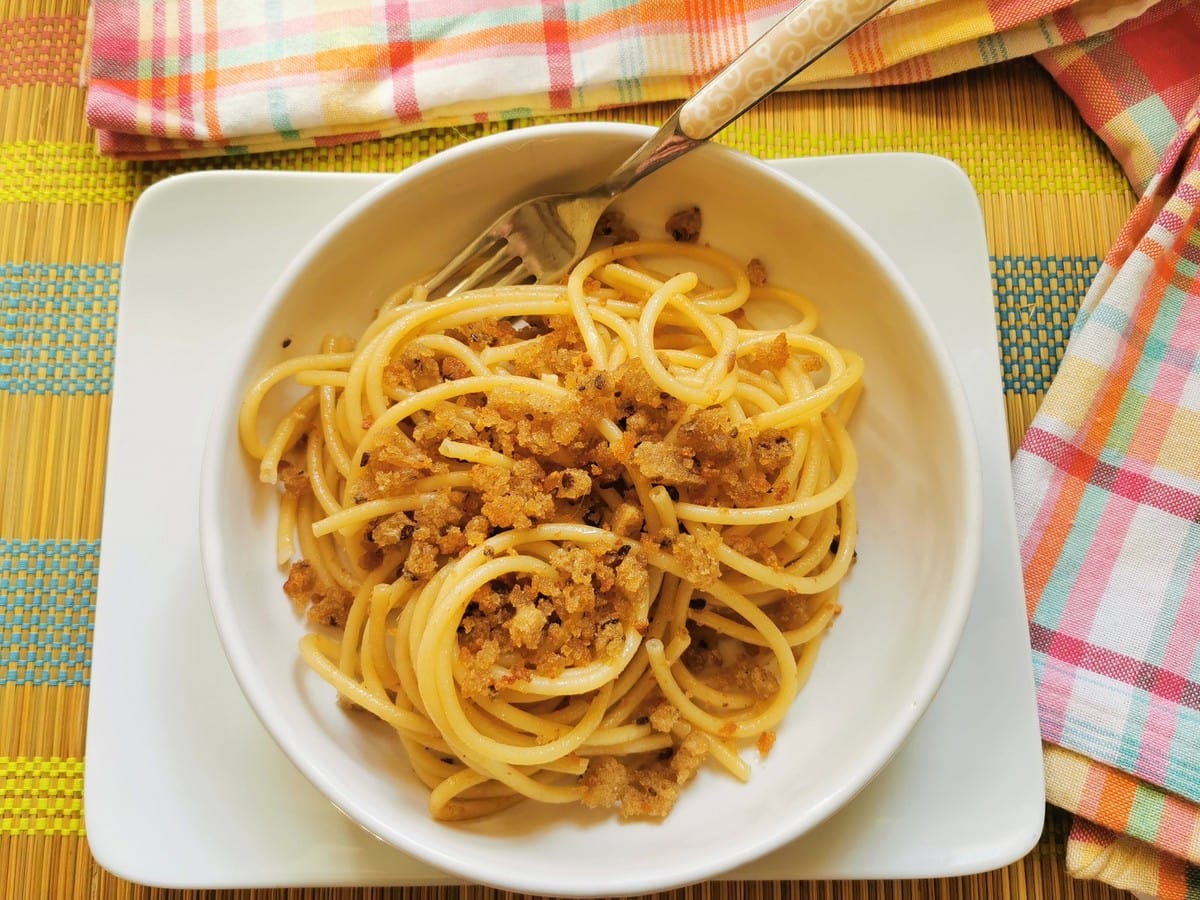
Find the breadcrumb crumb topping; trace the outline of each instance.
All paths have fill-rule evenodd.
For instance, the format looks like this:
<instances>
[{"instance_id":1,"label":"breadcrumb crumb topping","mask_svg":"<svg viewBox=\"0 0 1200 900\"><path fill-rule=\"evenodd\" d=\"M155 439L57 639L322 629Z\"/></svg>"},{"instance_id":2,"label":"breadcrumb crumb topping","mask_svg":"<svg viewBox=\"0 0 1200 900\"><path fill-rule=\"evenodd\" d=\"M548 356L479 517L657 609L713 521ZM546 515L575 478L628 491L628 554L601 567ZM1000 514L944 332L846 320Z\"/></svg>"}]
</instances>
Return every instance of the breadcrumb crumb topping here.
<instances>
[{"instance_id":1,"label":"breadcrumb crumb topping","mask_svg":"<svg viewBox=\"0 0 1200 900\"><path fill-rule=\"evenodd\" d=\"M653 531L657 515L643 506L637 492L664 488L672 500L712 506L753 507L780 501L787 487L781 477L797 450L785 431L741 428L724 406L696 408L661 390L639 359L627 360L611 371L598 371L571 316L536 316L516 321L487 317L445 333L476 354L503 348L504 367L513 375L550 380L566 390L563 397L510 388L460 396L406 418L358 460L349 481L355 503L405 498L421 490L421 504L373 518L363 532L361 557L338 563L367 570L395 558L395 579L407 579L418 590L445 566L505 531L561 522L582 522L611 532L611 540L558 547L545 555L550 570L497 577L472 593L456 629L460 685L466 697L489 698L533 677L555 678L570 669L619 658L631 637L647 633L648 553L668 553L693 589L691 609L705 609L704 589L723 577L718 552L726 545L768 567L782 566L773 545L745 534L724 535L696 522ZM618 809L623 818L666 816L710 752L710 739L688 724L656 687L627 719L660 748L622 756L594 755L579 780L584 805ZM689 620L681 662L713 689L760 700L778 694L781 676L771 652L725 638L711 628ZM407 344L383 369L383 388L393 399L472 376L472 368L456 356L417 340ZM315 624L344 627L354 599L349 591L321 576L309 560L292 563L283 590ZM302 498L313 490L304 452L305 441L322 439L320 417L314 414L307 434L279 466L279 482L286 493ZM747 351L740 364L757 373L781 372L796 356L782 332ZM796 628L813 617L821 600L799 595L778 599L770 614L783 628ZM699 208L673 214L665 227L676 241L696 242L702 221ZM617 242L638 238L618 213L608 212L596 232ZM442 452L446 440L477 450L467 464ZM460 480L436 490L416 488L419 481L452 473ZM745 268L752 285L766 284L766 268L755 258ZM755 745L764 758L775 743L775 732L764 732ZM610 441L597 426L604 418L616 424L621 440Z\"/></svg>"}]
</instances>

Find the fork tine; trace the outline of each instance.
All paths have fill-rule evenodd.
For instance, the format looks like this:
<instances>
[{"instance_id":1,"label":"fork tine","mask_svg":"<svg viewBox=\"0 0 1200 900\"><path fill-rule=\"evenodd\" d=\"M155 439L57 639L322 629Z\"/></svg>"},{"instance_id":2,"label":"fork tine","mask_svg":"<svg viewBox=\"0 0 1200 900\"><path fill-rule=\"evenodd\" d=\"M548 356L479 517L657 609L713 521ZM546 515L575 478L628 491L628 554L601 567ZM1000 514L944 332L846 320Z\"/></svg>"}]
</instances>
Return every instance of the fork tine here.
<instances>
[{"instance_id":1,"label":"fork tine","mask_svg":"<svg viewBox=\"0 0 1200 900\"><path fill-rule=\"evenodd\" d=\"M507 243L502 241L498 250L485 262L477 266L461 281L448 292L449 297L471 289L477 286L500 269L512 259L512 253Z\"/></svg>"},{"instance_id":2,"label":"fork tine","mask_svg":"<svg viewBox=\"0 0 1200 900\"><path fill-rule=\"evenodd\" d=\"M496 282L496 286L504 286L511 285L530 277L532 274L525 264L521 263Z\"/></svg>"},{"instance_id":3,"label":"fork tine","mask_svg":"<svg viewBox=\"0 0 1200 900\"><path fill-rule=\"evenodd\" d=\"M503 242L485 232L467 246L440 270L425 281L424 286L430 295L439 288L471 259L490 247Z\"/></svg>"}]
</instances>

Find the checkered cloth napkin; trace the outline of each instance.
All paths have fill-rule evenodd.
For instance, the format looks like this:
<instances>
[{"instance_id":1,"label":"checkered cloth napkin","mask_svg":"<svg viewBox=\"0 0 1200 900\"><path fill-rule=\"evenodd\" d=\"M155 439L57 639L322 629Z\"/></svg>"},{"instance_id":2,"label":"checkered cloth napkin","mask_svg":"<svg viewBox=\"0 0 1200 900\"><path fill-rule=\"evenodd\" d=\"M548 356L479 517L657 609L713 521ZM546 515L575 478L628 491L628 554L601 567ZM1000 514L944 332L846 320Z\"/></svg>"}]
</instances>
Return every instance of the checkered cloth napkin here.
<instances>
[{"instance_id":1,"label":"checkered cloth napkin","mask_svg":"<svg viewBox=\"0 0 1200 900\"><path fill-rule=\"evenodd\" d=\"M103 153L122 158L169 158L271 150L383 137L419 127L452 125L685 97L793 6L795 0L662 0L650 3L607 0L480 4L477 0L273 0L259 4L225 0L93 0L87 112ZM895 5L813 66L793 86L855 87L920 81L1072 42L1103 32L1148 8L1155 0L897 0Z\"/></svg>"},{"instance_id":2,"label":"checkered cloth napkin","mask_svg":"<svg viewBox=\"0 0 1200 900\"><path fill-rule=\"evenodd\" d=\"M1200 898L1200 0L1168 0L1113 31L1039 57L1123 164L1142 197L1083 301L1062 363L1013 464L1049 800L1076 813L1067 855L1073 873L1164 898Z\"/></svg>"},{"instance_id":3,"label":"checkered cloth napkin","mask_svg":"<svg viewBox=\"0 0 1200 900\"><path fill-rule=\"evenodd\" d=\"M1122 163L1142 199L1104 265L1079 314L1061 369L1013 465L1051 802L1078 814L1067 857L1074 873L1165 897L1200 897L1200 135L1200 0L902 0L822 60L792 87L880 85L916 81L1034 52ZM87 114L106 154L130 158L202 156L361 140L426 127L684 97L791 7L771 0L687 0L489 5L467 0L275 0L257 5L225 0L94 0Z\"/></svg>"}]
</instances>

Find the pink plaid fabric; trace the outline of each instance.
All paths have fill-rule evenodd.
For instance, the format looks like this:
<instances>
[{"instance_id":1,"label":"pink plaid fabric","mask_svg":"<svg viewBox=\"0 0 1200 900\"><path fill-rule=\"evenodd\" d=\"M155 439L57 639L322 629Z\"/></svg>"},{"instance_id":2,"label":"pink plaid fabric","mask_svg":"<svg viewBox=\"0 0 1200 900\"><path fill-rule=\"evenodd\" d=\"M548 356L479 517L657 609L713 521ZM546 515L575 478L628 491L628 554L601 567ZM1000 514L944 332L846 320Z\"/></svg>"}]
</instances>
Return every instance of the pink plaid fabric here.
<instances>
[{"instance_id":1,"label":"pink plaid fabric","mask_svg":"<svg viewBox=\"0 0 1200 900\"><path fill-rule=\"evenodd\" d=\"M1073 854L1078 873L1113 881L1141 871L1136 888L1167 896L1200 897L1200 878L1186 861L1200 856L1191 846L1200 824L1200 179L1200 2L1167 0L1109 33L1040 56L1145 193L1098 274L1082 306L1058 373L1013 464L1043 739L1047 748L1047 779L1050 798L1101 827L1078 826Z\"/></svg>"},{"instance_id":2,"label":"pink plaid fabric","mask_svg":"<svg viewBox=\"0 0 1200 900\"><path fill-rule=\"evenodd\" d=\"M1143 192L1171 144L1175 141L1200 92L1200 47L1196 44L1200 25L1200 4L1164 0L1141 16L1093 38L1038 54L1038 59L1076 103L1084 119L1109 146L1139 193Z\"/></svg>"},{"instance_id":3,"label":"pink plaid fabric","mask_svg":"<svg viewBox=\"0 0 1200 900\"><path fill-rule=\"evenodd\" d=\"M103 153L128 158L199 156L280 149L377 138L416 128L499 120L685 97L790 9L793 0L663 0L655 2L485 4L474 0L282 0L248 4L230 0L94 0L87 114ZM855 87L922 81L1084 39L1146 10L1154 0L897 0L896 4L802 74L791 86Z\"/></svg>"}]
</instances>

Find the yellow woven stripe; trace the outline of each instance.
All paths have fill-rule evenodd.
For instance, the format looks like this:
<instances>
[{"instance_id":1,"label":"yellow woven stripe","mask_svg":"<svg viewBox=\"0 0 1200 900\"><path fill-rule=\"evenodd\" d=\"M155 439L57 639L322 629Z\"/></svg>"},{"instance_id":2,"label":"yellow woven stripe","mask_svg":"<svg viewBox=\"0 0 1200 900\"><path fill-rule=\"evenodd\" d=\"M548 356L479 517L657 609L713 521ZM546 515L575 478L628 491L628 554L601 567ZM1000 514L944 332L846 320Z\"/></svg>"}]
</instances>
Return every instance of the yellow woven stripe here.
<instances>
[{"instance_id":1,"label":"yellow woven stripe","mask_svg":"<svg viewBox=\"0 0 1200 900\"><path fill-rule=\"evenodd\" d=\"M1002 130L937 129L933 130L830 133L820 131L749 129L735 125L720 137L722 142L763 158L902 151L929 153L947 157L963 167L980 193L1045 193L1075 195L1128 192L1128 185L1118 166L1096 154L1094 160L1081 159L1082 139L1061 132L1015 133ZM249 157L223 157L203 163L141 166L100 158L89 143L25 141L0 145L0 203L55 202L82 204L129 203L156 177L202 168L287 169L364 172L383 172L399 170L469 136L466 132L445 132L440 135L407 135L388 142L303 150Z\"/></svg>"},{"instance_id":2,"label":"yellow woven stripe","mask_svg":"<svg viewBox=\"0 0 1200 900\"><path fill-rule=\"evenodd\" d=\"M63 141L22 141L0 144L0 203L130 204L150 183L173 174L202 170L227 169L344 172L395 172L440 151L498 128L494 126L472 126L463 128L420 132L387 140L332 147L315 147L277 153L218 157L203 160L152 164L125 163L101 157L90 143Z\"/></svg>"},{"instance_id":3,"label":"yellow woven stripe","mask_svg":"<svg viewBox=\"0 0 1200 900\"><path fill-rule=\"evenodd\" d=\"M54 202L83 204L130 203L146 184L145 175L136 168L98 156L93 146L85 143L42 141L23 141L0 144L0 203Z\"/></svg>"},{"instance_id":4,"label":"yellow woven stripe","mask_svg":"<svg viewBox=\"0 0 1200 900\"><path fill-rule=\"evenodd\" d=\"M764 159L889 152L912 152L936 155L953 160L965 170L978 193L1053 193L1071 195L1102 193L1128 195L1129 184L1118 164L1095 136L1077 129L985 127L932 127L922 122L877 120L847 121L833 128L813 111L799 106L808 97L783 97L782 102L792 104L791 117L783 119L767 111L754 111L719 134L714 140ZM539 118L533 122L605 120L658 124L654 117L619 109L595 114L581 114L557 119Z\"/></svg>"},{"instance_id":5,"label":"yellow woven stripe","mask_svg":"<svg viewBox=\"0 0 1200 900\"><path fill-rule=\"evenodd\" d=\"M882 130L875 132L797 131L785 129L748 129L735 124L720 136L719 141L766 159L855 153L918 152L947 157L963 167L979 193L1000 193L1011 192L1077 194L1128 191L1128 181L1115 164L1095 153L1092 160L1080 160L1080 147L1087 142L1078 132L1046 131L1016 133L997 129L960 129Z\"/></svg>"},{"instance_id":6,"label":"yellow woven stripe","mask_svg":"<svg viewBox=\"0 0 1200 900\"><path fill-rule=\"evenodd\" d=\"M79 835L84 834L83 805L83 760L74 758L0 757L0 835L62 834Z\"/></svg>"}]
</instances>

